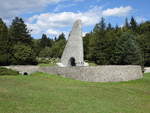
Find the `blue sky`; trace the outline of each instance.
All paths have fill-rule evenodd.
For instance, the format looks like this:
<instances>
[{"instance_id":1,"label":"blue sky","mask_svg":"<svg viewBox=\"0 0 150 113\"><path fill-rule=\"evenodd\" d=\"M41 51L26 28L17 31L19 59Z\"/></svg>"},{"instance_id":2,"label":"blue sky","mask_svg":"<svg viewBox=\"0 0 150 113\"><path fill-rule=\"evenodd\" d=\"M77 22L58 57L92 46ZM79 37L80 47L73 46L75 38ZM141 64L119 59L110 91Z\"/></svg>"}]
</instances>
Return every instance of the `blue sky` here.
<instances>
[{"instance_id":1,"label":"blue sky","mask_svg":"<svg viewBox=\"0 0 150 113\"><path fill-rule=\"evenodd\" d=\"M122 26L126 17L131 18L129 17L134 16L138 23L145 21L150 20L150 16L149 9L150 1L146 0L27 0L23 1L19 0L2 0L0 6L0 17L4 19L6 23L10 24L10 20L16 16L22 17L25 21L25 22L28 26L29 29L33 29L31 33L34 38L40 38L43 33L47 34L50 38L52 38L59 35L59 34L63 32L67 35L70 31L73 23L76 19L81 19L83 24L83 35L87 32L89 32L93 29L94 25L100 21L101 17L104 17L107 23L109 23L109 22L115 26L116 24L120 26Z\"/></svg>"}]
</instances>

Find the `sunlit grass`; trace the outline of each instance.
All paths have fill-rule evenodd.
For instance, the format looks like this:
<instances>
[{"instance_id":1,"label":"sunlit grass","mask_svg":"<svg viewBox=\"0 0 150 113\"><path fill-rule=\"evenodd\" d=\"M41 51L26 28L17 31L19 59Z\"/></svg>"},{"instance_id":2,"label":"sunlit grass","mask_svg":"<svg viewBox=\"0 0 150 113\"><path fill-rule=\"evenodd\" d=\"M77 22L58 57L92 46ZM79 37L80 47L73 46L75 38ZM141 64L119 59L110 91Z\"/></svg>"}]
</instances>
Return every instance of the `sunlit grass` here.
<instances>
[{"instance_id":1,"label":"sunlit grass","mask_svg":"<svg viewBox=\"0 0 150 113\"><path fill-rule=\"evenodd\" d=\"M61 76L52 75L41 73L36 73L30 76L0 76L0 113L149 113L150 111L150 73L144 75L143 79L132 81L127 82L105 83L100 83L84 82L67 78L59 77Z\"/></svg>"},{"instance_id":2,"label":"sunlit grass","mask_svg":"<svg viewBox=\"0 0 150 113\"><path fill-rule=\"evenodd\" d=\"M52 63L47 64L41 63L42 64L38 64L38 66L43 67L51 66L49 67L53 66L56 66L56 64L52 64Z\"/></svg>"}]
</instances>

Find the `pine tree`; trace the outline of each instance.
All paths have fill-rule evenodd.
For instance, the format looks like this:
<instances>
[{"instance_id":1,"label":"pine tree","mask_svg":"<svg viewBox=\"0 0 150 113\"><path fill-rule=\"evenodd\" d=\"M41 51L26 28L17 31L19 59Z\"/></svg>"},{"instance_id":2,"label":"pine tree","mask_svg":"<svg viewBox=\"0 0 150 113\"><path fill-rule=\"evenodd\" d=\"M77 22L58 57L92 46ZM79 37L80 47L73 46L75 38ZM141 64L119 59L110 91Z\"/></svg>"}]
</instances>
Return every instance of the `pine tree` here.
<instances>
[{"instance_id":1,"label":"pine tree","mask_svg":"<svg viewBox=\"0 0 150 113\"><path fill-rule=\"evenodd\" d=\"M132 34L128 33L123 33L117 42L115 48L113 55L111 59L112 64L121 65L142 65L143 63L143 59L140 48L139 47L136 41L134 36Z\"/></svg>"},{"instance_id":2,"label":"pine tree","mask_svg":"<svg viewBox=\"0 0 150 113\"><path fill-rule=\"evenodd\" d=\"M102 18L100 22L97 24L96 25L93 32L93 38L94 36L93 40L94 38L93 43L94 41L93 45L93 49L90 50L92 50L91 53L93 54L92 59L93 57L96 64L100 64L103 65L108 63L107 59L106 55L107 57L107 53L105 51L108 45L106 37L106 26L104 18Z\"/></svg>"},{"instance_id":3,"label":"pine tree","mask_svg":"<svg viewBox=\"0 0 150 113\"><path fill-rule=\"evenodd\" d=\"M39 54L42 49L40 42L40 39L33 39L33 48L36 55L37 56L39 56Z\"/></svg>"},{"instance_id":4,"label":"pine tree","mask_svg":"<svg viewBox=\"0 0 150 113\"><path fill-rule=\"evenodd\" d=\"M61 40L65 40L65 34L63 33L61 33L58 37L57 41Z\"/></svg>"},{"instance_id":5,"label":"pine tree","mask_svg":"<svg viewBox=\"0 0 150 113\"><path fill-rule=\"evenodd\" d=\"M50 55L56 58L60 57L59 58L61 57L66 44L66 41L64 33L63 33L59 35L52 48L52 53L51 51L52 55Z\"/></svg>"},{"instance_id":6,"label":"pine tree","mask_svg":"<svg viewBox=\"0 0 150 113\"><path fill-rule=\"evenodd\" d=\"M133 32L136 32L137 30L137 26L138 26L136 21L132 16L130 23L130 27Z\"/></svg>"},{"instance_id":7,"label":"pine tree","mask_svg":"<svg viewBox=\"0 0 150 113\"><path fill-rule=\"evenodd\" d=\"M9 30L9 33L11 45L11 49L13 49L9 52L11 55L11 64L35 64L36 60L35 54L33 50L34 50L33 47L34 47L33 40L30 34L30 32L27 27L27 26L24 22L22 18L15 17L17 18L13 19L12 23Z\"/></svg>"},{"instance_id":8,"label":"pine tree","mask_svg":"<svg viewBox=\"0 0 150 113\"><path fill-rule=\"evenodd\" d=\"M27 26L24 22L22 18L20 18L16 17L12 22L12 23L10 27L10 34L11 40L13 44L17 44L18 42L21 43L28 45L30 45L30 47L33 43L32 42L32 38L30 34L30 32L27 28Z\"/></svg>"},{"instance_id":9,"label":"pine tree","mask_svg":"<svg viewBox=\"0 0 150 113\"><path fill-rule=\"evenodd\" d=\"M119 28L119 26L117 24L115 27L116 32Z\"/></svg>"},{"instance_id":10,"label":"pine tree","mask_svg":"<svg viewBox=\"0 0 150 113\"><path fill-rule=\"evenodd\" d=\"M83 38L83 42L84 52L84 59L87 60L89 59L89 44L90 42L89 41L91 37L91 33L87 33Z\"/></svg>"},{"instance_id":11,"label":"pine tree","mask_svg":"<svg viewBox=\"0 0 150 113\"><path fill-rule=\"evenodd\" d=\"M143 52L144 60L144 65L146 66L150 66L150 21L148 21L146 22L141 24L140 27L140 31L138 39L138 41L140 44L140 46Z\"/></svg>"},{"instance_id":12,"label":"pine tree","mask_svg":"<svg viewBox=\"0 0 150 113\"><path fill-rule=\"evenodd\" d=\"M112 26L111 23L109 23L107 29L108 30L112 30Z\"/></svg>"},{"instance_id":13,"label":"pine tree","mask_svg":"<svg viewBox=\"0 0 150 113\"><path fill-rule=\"evenodd\" d=\"M106 26L105 19L102 17L100 22L97 24L95 26L93 30L93 32L97 32L96 33L104 31L106 28Z\"/></svg>"},{"instance_id":14,"label":"pine tree","mask_svg":"<svg viewBox=\"0 0 150 113\"><path fill-rule=\"evenodd\" d=\"M59 35L57 39L56 36L54 40L48 39L46 35L43 35L41 41L44 46L43 45L44 49L43 47L39 54L40 57L51 57L58 58L59 56L59 59L62 55L63 51L65 47L66 41L64 33L63 33ZM49 45L49 40L53 41L52 42L52 45L51 46L47 46L46 47L47 41Z\"/></svg>"},{"instance_id":15,"label":"pine tree","mask_svg":"<svg viewBox=\"0 0 150 113\"><path fill-rule=\"evenodd\" d=\"M143 49L144 53L144 65L146 66L150 66L150 32L146 32L148 33L144 33L144 37L143 41L144 45Z\"/></svg>"},{"instance_id":16,"label":"pine tree","mask_svg":"<svg viewBox=\"0 0 150 113\"><path fill-rule=\"evenodd\" d=\"M46 34L43 34L41 39L40 42L40 46L43 48L48 47L52 47L52 39L49 39Z\"/></svg>"},{"instance_id":17,"label":"pine tree","mask_svg":"<svg viewBox=\"0 0 150 113\"><path fill-rule=\"evenodd\" d=\"M6 25L0 17L0 65L8 65L9 63L9 40L8 33L8 29Z\"/></svg>"}]
</instances>

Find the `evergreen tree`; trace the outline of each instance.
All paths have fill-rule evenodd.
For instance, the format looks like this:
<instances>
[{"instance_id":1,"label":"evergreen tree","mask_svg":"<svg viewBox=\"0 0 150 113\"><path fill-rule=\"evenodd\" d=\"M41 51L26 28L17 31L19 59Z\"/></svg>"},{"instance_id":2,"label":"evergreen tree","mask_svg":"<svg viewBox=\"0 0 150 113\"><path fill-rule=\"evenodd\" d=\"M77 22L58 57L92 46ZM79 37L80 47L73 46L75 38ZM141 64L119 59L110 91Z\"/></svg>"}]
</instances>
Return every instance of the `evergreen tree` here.
<instances>
[{"instance_id":1,"label":"evergreen tree","mask_svg":"<svg viewBox=\"0 0 150 113\"><path fill-rule=\"evenodd\" d=\"M89 59L89 41L91 37L91 33L87 33L83 38L83 42L84 52L84 59L87 60Z\"/></svg>"},{"instance_id":2,"label":"evergreen tree","mask_svg":"<svg viewBox=\"0 0 150 113\"><path fill-rule=\"evenodd\" d=\"M103 65L108 63L106 58L107 54L105 51L108 45L106 37L106 26L104 18L102 18L100 22L100 23L97 24L94 29L93 36L94 38L92 39L96 40L93 42L95 43L93 47L93 51L90 52L94 55L91 57L93 57L96 64L100 64Z\"/></svg>"},{"instance_id":3,"label":"evergreen tree","mask_svg":"<svg viewBox=\"0 0 150 113\"><path fill-rule=\"evenodd\" d=\"M105 19L102 17L100 23L99 22L100 28L100 29L104 31L106 27Z\"/></svg>"},{"instance_id":4,"label":"evergreen tree","mask_svg":"<svg viewBox=\"0 0 150 113\"><path fill-rule=\"evenodd\" d=\"M106 26L105 19L102 17L100 22L99 23L95 25L93 32L97 32L96 33L104 31L106 28Z\"/></svg>"},{"instance_id":5,"label":"evergreen tree","mask_svg":"<svg viewBox=\"0 0 150 113\"><path fill-rule=\"evenodd\" d=\"M65 40L65 34L63 33L61 33L58 37L57 41L61 40Z\"/></svg>"},{"instance_id":6,"label":"evergreen tree","mask_svg":"<svg viewBox=\"0 0 150 113\"><path fill-rule=\"evenodd\" d=\"M150 22L148 21L146 22L141 24L140 27L140 31L138 39L138 41L143 52L144 60L144 65L146 66L150 66Z\"/></svg>"},{"instance_id":7,"label":"evergreen tree","mask_svg":"<svg viewBox=\"0 0 150 113\"><path fill-rule=\"evenodd\" d=\"M144 47L143 45L144 58L144 65L146 66L150 66L150 32L146 32L148 33L144 33L143 38Z\"/></svg>"},{"instance_id":8,"label":"evergreen tree","mask_svg":"<svg viewBox=\"0 0 150 113\"><path fill-rule=\"evenodd\" d=\"M118 29L119 31L119 26L117 24L115 27L116 32Z\"/></svg>"},{"instance_id":9,"label":"evergreen tree","mask_svg":"<svg viewBox=\"0 0 150 113\"><path fill-rule=\"evenodd\" d=\"M13 19L12 23L10 27L10 31L9 29L11 40L13 44L22 43L26 45L30 45L30 47L33 43L32 42L32 38L30 34L30 32L27 28L27 26L24 22L22 18L15 17L17 18Z\"/></svg>"},{"instance_id":10,"label":"evergreen tree","mask_svg":"<svg viewBox=\"0 0 150 113\"><path fill-rule=\"evenodd\" d=\"M30 34L30 32L27 27L27 26L24 22L22 18L15 17L17 18L13 19L12 23L10 27L9 33L11 45L11 51L9 52L11 55L11 64L18 64L16 65L20 64L24 65L29 64L34 64L36 63L36 59L33 47L34 47L33 42L33 40Z\"/></svg>"},{"instance_id":11,"label":"evergreen tree","mask_svg":"<svg viewBox=\"0 0 150 113\"><path fill-rule=\"evenodd\" d=\"M112 64L121 65L142 65L143 61L143 59L140 48L139 47L135 40L135 38L132 34L128 33L123 33L117 42L115 48L113 55L111 59Z\"/></svg>"},{"instance_id":12,"label":"evergreen tree","mask_svg":"<svg viewBox=\"0 0 150 113\"><path fill-rule=\"evenodd\" d=\"M48 47L52 47L52 41L53 43L52 39L49 39L46 34L43 34L41 39L40 42L40 46L43 48Z\"/></svg>"},{"instance_id":13,"label":"evergreen tree","mask_svg":"<svg viewBox=\"0 0 150 113\"><path fill-rule=\"evenodd\" d=\"M57 41L57 37L56 38L55 36L54 41Z\"/></svg>"},{"instance_id":14,"label":"evergreen tree","mask_svg":"<svg viewBox=\"0 0 150 113\"><path fill-rule=\"evenodd\" d=\"M49 47L47 46L46 45L44 49L43 47L39 54L40 57L49 57L60 58L62 55L63 51L65 47L66 41L64 33L60 34L57 39L56 37L54 41L53 40L46 38L44 38L46 36L43 36L43 39L42 38L41 41L43 40L43 45L47 42L49 41L47 40L49 40L53 41L53 42L52 46Z\"/></svg>"},{"instance_id":15,"label":"evergreen tree","mask_svg":"<svg viewBox=\"0 0 150 113\"><path fill-rule=\"evenodd\" d=\"M130 26L132 31L135 32L137 31L137 24L136 20L132 17L130 22Z\"/></svg>"},{"instance_id":16,"label":"evergreen tree","mask_svg":"<svg viewBox=\"0 0 150 113\"><path fill-rule=\"evenodd\" d=\"M60 58L61 57L66 44L66 41L64 33L63 33L61 34L60 34L52 47L52 49L51 56L56 58Z\"/></svg>"},{"instance_id":17,"label":"evergreen tree","mask_svg":"<svg viewBox=\"0 0 150 113\"><path fill-rule=\"evenodd\" d=\"M10 48L9 44L8 29L6 25L0 17L0 65L8 65L9 63L9 55L10 57L9 52L9 48Z\"/></svg>"},{"instance_id":18,"label":"evergreen tree","mask_svg":"<svg viewBox=\"0 0 150 113\"><path fill-rule=\"evenodd\" d=\"M111 23L109 23L107 29L108 30L112 30L112 26Z\"/></svg>"},{"instance_id":19,"label":"evergreen tree","mask_svg":"<svg viewBox=\"0 0 150 113\"><path fill-rule=\"evenodd\" d=\"M40 42L42 40L38 39L33 39L33 48L36 55L38 57L40 52L42 49Z\"/></svg>"}]
</instances>

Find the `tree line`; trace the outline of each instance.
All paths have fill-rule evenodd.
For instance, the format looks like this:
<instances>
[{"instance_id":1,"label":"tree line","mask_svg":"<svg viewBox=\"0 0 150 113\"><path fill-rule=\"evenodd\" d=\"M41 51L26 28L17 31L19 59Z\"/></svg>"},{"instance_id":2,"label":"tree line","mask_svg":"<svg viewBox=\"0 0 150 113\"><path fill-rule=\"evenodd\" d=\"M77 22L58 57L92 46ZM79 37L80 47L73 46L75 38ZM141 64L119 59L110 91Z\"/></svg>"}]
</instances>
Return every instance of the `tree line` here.
<instances>
[{"instance_id":1,"label":"tree line","mask_svg":"<svg viewBox=\"0 0 150 113\"><path fill-rule=\"evenodd\" d=\"M132 17L129 22L127 18L125 20L124 26L120 27L117 26L117 24L114 28L110 23L107 25L104 18L102 18L100 22L96 24L92 32L85 34L87 35L83 38L84 42L84 47L85 59L89 61L93 62L99 65L135 65L150 66L150 21L148 21L138 24L134 18Z\"/></svg>"},{"instance_id":2,"label":"tree line","mask_svg":"<svg viewBox=\"0 0 150 113\"><path fill-rule=\"evenodd\" d=\"M99 65L130 65L130 64L146 66L150 66L150 21L148 21L138 24L133 17L129 21L126 17L125 21L124 26L120 27L116 25L114 28L111 24L112 23L106 24L103 17L100 22L96 24L94 28L91 32L86 34L83 38L84 52L84 59L89 62L93 62ZM31 37L31 30L28 29L22 18L16 17L12 22L10 26L7 26L1 18L0 21L0 65L20 65L37 64L37 57L48 58L60 58L66 44L66 39L64 33L60 34L59 36L54 38L50 38L44 33L40 39L35 39Z\"/></svg>"},{"instance_id":3,"label":"tree line","mask_svg":"<svg viewBox=\"0 0 150 113\"><path fill-rule=\"evenodd\" d=\"M31 30L28 29L22 18L16 17L17 18L13 19L11 25L8 27L1 18L0 21L0 65L35 65L39 62L37 62L37 57L58 57L60 58L62 53L65 46L66 40L64 33L61 34L53 39L48 38L45 34L43 34L41 39L33 39L31 36Z\"/></svg>"}]
</instances>

